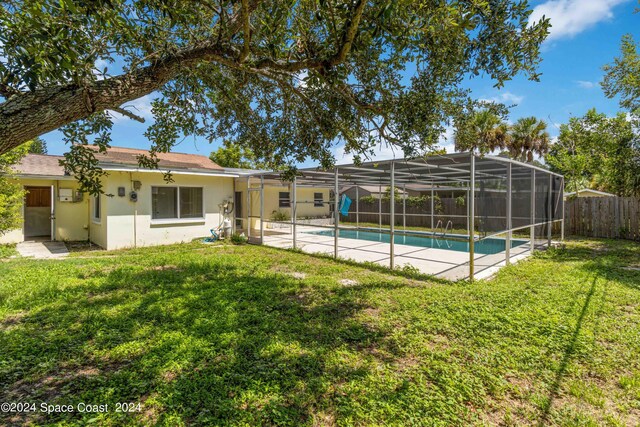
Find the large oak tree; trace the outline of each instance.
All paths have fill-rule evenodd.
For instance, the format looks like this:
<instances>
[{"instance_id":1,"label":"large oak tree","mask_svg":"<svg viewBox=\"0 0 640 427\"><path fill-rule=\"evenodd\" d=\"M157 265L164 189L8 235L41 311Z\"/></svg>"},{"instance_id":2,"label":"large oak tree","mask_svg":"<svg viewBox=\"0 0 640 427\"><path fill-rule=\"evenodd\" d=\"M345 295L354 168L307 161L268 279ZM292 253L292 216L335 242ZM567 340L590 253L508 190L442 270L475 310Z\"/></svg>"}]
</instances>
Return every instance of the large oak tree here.
<instances>
[{"instance_id":1,"label":"large oak tree","mask_svg":"<svg viewBox=\"0 0 640 427\"><path fill-rule=\"evenodd\" d=\"M333 164L332 145L345 142L347 152L365 156L380 142L390 143L412 156L433 147L447 122L474 104L462 84L470 76L487 75L499 86L520 72L536 80L540 45L548 32L549 20L529 23L530 7L526 1L490 0L426 0L370 1L362 0L234 1L212 0L24 0L0 2L0 154L38 136L61 127L67 141L73 145L65 163L69 171L79 175L87 188L95 190L96 162L88 143L108 148L113 110L137 120L135 111L124 111L123 104L154 92L159 95L153 103L154 122L146 132L152 147L150 156L139 159L142 165L154 165L154 152L167 151L184 136L193 135L211 140L227 139L247 148L273 165L285 165L311 158L326 166Z\"/></svg>"}]
</instances>

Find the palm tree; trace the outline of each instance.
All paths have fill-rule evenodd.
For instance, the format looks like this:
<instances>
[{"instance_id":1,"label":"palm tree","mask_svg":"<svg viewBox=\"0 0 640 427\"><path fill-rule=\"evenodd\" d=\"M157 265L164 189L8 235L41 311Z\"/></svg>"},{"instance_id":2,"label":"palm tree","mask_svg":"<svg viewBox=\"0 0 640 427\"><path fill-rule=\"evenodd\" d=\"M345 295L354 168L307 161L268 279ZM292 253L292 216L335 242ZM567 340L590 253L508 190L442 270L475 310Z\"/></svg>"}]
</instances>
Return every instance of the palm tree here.
<instances>
[{"instance_id":1,"label":"palm tree","mask_svg":"<svg viewBox=\"0 0 640 427\"><path fill-rule=\"evenodd\" d=\"M511 158L532 163L534 154L541 156L547 155L549 149L550 136L546 130L547 126L545 122L534 117L526 117L518 119L510 128L510 137L507 146Z\"/></svg>"},{"instance_id":2,"label":"palm tree","mask_svg":"<svg viewBox=\"0 0 640 427\"><path fill-rule=\"evenodd\" d=\"M477 151L482 154L491 152L497 149L503 149L507 147L509 138L508 127L501 117L487 109L483 109L472 114L469 120L462 123L456 128L454 137L456 151Z\"/></svg>"}]
</instances>

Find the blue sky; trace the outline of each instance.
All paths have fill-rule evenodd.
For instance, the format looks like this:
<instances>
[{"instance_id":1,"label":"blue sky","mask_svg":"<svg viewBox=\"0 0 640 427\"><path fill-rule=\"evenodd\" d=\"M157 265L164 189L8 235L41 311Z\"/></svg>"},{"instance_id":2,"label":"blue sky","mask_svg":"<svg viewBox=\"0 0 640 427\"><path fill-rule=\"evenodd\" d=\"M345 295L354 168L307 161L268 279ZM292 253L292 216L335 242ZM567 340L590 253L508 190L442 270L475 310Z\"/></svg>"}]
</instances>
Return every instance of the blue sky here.
<instances>
[{"instance_id":1,"label":"blue sky","mask_svg":"<svg viewBox=\"0 0 640 427\"><path fill-rule=\"evenodd\" d=\"M551 19L552 27L550 36L542 48L542 61L539 70L542 74L539 82L532 82L520 77L508 82L500 91L494 88L489 78L474 78L467 83L477 98L497 100L509 105L517 104L511 111L510 118L513 122L520 117L533 115L548 122L550 134L555 137L558 133L557 125L568 121L571 116L580 116L593 107L602 112L612 115L619 110L617 100L610 100L605 97L599 85L603 75L602 66L619 54L620 41L623 34L631 33L636 41L640 40L640 14L633 11L640 6L637 0L543 0L531 2L534 7L533 19L545 15ZM147 149L150 145L143 134L152 117L150 107L151 95L126 104L135 107L140 115L147 119L147 124L142 124L123 117L117 119L113 126L112 145ZM207 155L218 147L214 144L188 137L177 146L174 151ZM66 148L58 131L44 135L50 154L61 154ZM336 158L339 163L350 162L350 157L344 155L341 147L336 147ZM383 146L375 157L380 159L393 157L393 152ZM442 141L443 146L450 151L453 147L449 131Z\"/></svg>"}]
</instances>

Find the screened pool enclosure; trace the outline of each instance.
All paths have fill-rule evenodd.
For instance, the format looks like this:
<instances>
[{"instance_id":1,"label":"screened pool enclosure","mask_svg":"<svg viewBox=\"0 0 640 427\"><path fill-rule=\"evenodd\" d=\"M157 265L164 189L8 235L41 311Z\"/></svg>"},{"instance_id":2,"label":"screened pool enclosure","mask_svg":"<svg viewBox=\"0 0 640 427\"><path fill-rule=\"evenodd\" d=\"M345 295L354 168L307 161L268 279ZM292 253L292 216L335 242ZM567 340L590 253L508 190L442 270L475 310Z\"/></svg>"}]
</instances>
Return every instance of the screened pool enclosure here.
<instances>
[{"instance_id":1,"label":"screened pool enclosure","mask_svg":"<svg viewBox=\"0 0 640 427\"><path fill-rule=\"evenodd\" d=\"M361 262L372 262L394 268L403 268L454 280L487 277L501 267L530 255L534 250L551 244L553 238L564 238L563 177L542 168L500 157L456 153L409 160L405 159L336 166L333 170L302 169L293 181L285 181L278 172L253 173L238 179L236 183L236 228L249 236L250 242L285 248L296 248L309 253L321 253Z\"/></svg>"}]
</instances>

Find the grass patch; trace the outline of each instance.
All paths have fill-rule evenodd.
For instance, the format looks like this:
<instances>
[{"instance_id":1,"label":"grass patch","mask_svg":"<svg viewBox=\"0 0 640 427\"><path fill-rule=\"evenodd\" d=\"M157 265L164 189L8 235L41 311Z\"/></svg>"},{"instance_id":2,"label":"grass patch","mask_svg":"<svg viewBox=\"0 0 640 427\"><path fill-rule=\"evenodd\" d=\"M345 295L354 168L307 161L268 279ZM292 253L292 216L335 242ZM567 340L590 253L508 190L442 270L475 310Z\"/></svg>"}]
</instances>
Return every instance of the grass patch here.
<instances>
[{"instance_id":1,"label":"grass patch","mask_svg":"<svg viewBox=\"0 0 640 427\"><path fill-rule=\"evenodd\" d=\"M13 256L17 256L18 254L17 250L16 249L16 244L0 244L0 259L8 258Z\"/></svg>"},{"instance_id":2,"label":"grass patch","mask_svg":"<svg viewBox=\"0 0 640 427\"><path fill-rule=\"evenodd\" d=\"M623 268L640 258L640 245L629 242L585 240L569 242L565 249L551 250L500 271L493 280L470 284L426 280L274 248L251 246L189 244L77 255L64 260L14 259L0 264L0 394L6 400L75 405L80 402L110 405L109 413L0 414L0 424L67 425L253 425L636 425L640 420L640 272ZM141 411L127 414L114 412L116 402L141 402Z\"/></svg>"}]
</instances>

